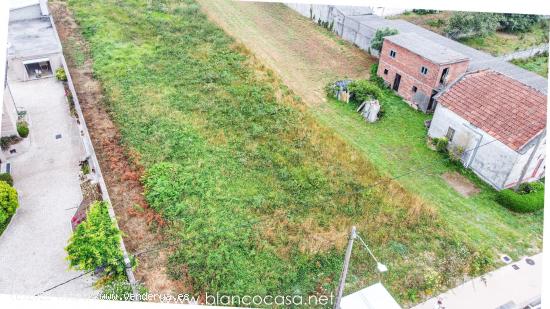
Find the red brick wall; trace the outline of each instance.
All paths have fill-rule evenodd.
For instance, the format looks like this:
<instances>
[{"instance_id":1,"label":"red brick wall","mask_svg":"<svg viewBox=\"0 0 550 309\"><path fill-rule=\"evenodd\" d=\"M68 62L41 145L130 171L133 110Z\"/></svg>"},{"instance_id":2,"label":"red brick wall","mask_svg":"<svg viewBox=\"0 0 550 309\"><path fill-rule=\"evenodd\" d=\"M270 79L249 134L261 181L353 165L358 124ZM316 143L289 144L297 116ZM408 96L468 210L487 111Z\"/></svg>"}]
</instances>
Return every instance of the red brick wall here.
<instances>
[{"instance_id":1,"label":"red brick wall","mask_svg":"<svg viewBox=\"0 0 550 309\"><path fill-rule=\"evenodd\" d=\"M408 50L389 41L385 40L383 46L380 56L379 65L377 74L385 80L389 84L393 86L396 73L401 74L401 80L398 94L406 100L411 102L414 94L412 89L415 85L417 89L429 97L433 89L438 87L441 74L444 68L449 67L449 72L447 82L450 83L465 73L469 63L467 60L461 62L441 66L433 63L422 57L409 51ZM421 66L427 67L428 71L426 75L421 74ZM397 53L395 58L390 57L390 50L394 50ZM384 69L388 69L388 74L384 74Z\"/></svg>"}]
</instances>

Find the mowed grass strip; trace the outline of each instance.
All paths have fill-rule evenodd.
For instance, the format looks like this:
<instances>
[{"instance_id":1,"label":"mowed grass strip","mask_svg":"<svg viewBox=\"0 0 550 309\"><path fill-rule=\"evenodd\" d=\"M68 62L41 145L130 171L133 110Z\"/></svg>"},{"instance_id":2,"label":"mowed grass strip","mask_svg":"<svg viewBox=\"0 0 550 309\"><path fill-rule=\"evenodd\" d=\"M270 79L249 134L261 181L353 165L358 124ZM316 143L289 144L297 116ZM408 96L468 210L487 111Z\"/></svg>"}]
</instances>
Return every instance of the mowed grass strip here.
<instances>
[{"instance_id":1,"label":"mowed grass strip","mask_svg":"<svg viewBox=\"0 0 550 309\"><path fill-rule=\"evenodd\" d=\"M319 125L291 92L244 48L207 20L194 1L105 0L99 1L69 0L70 5L85 37L89 41L94 62L94 76L101 81L112 117L120 127L124 143L147 170L143 179L149 204L172 223L170 231L183 244L170 259L169 272L176 279L189 274L196 293L215 292L230 294L327 294L333 291L338 279L348 232L353 223L391 270L383 281L402 302L425 296L452 285L466 273L476 274L484 270L488 263L485 255L466 242L452 236L438 214L421 199L389 180L372 188L368 186L383 179L372 164L329 130ZM349 290L357 289L377 279L372 261L359 246L354 252Z\"/></svg>"}]
</instances>

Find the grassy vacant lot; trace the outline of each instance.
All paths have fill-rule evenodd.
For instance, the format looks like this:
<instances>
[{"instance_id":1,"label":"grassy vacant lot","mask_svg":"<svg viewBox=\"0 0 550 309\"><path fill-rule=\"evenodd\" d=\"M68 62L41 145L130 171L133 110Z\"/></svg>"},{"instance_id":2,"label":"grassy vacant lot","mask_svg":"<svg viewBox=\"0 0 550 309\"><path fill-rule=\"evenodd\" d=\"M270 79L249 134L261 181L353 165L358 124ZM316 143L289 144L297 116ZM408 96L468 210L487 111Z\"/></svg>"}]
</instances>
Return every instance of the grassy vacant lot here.
<instances>
[{"instance_id":1,"label":"grassy vacant lot","mask_svg":"<svg viewBox=\"0 0 550 309\"><path fill-rule=\"evenodd\" d=\"M486 52L496 56L511 53L520 50L546 43L548 42L548 22L543 20L540 24L534 27L528 33L507 33L498 31L493 34L488 35L484 37L478 36L459 40L460 42L472 47ZM443 35L448 20L453 12L445 11L441 11L433 14L420 15L412 12L408 12L391 18L407 20L407 21Z\"/></svg>"},{"instance_id":2,"label":"grassy vacant lot","mask_svg":"<svg viewBox=\"0 0 550 309\"><path fill-rule=\"evenodd\" d=\"M69 4L90 46L94 64L94 74L102 83L111 114L120 127L125 145L146 169L145 182L147 201L168 220L172 237L182 243L176 253L170 257L169 272L175 278L191 277L195 293L214 292L233 294L327 294L333 291L338 278L348 231L353 223L374 247L377 255L390 266L391 272L385 278L386 285L403 303L452 285L465 274L476 274L485 270L488 264L483 246L454 231L458 230L442 218L448 210L440 211L391 180L370 189L371 184L385 179L363 154L318 123L298 98L244 48L207 20L194 1L100 1L69 0ZM355 249L350 287L355 289L375 280L373 265L364 251ZM343 113L342 120L359 121L350 110L331 103L332 113ZM526 223L528 219L507 215L506 232L509 224ZM496 208L490 215L505 215L500 208ZM396 105L396 112L405 110ZM355 130L363 131L360 123ZM380 165L378 156L373 162ZM444 193L452 196L447 187Z\"/></svg>"},{"instance_id":3,"label":"grassy vacant lot","mask_svg":"<svg viewBox=\"0 0 550 309\"><path fill-rule=\"evenodd\" d=\"M548 78L548 53L543 53L545 54L540 54L530 58L526 59L520 59L514 60L511 62L525 69L536 73L544 77Z\"/></svg>"}]
</instances>

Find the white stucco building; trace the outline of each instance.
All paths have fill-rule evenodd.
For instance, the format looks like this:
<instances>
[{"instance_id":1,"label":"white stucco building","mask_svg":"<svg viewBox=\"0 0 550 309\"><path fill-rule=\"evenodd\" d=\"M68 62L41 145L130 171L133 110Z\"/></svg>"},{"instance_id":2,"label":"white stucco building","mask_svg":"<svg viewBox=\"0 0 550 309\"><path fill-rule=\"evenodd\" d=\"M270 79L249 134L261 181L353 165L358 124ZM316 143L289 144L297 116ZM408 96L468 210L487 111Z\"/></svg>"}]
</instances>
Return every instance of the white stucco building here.
<instances>
[{"instance_id":1,"label":"white stucco building","mask_svg":"<svg viewBox=\"0 0 550 309\"><path fill-rule=\"evenodd\" d=\"M8 48L7 52L8 68L8 80L13 81L25 81L40 78L52 77L56 69L61 67L62 48L55 31L45 0L38 1L25 1L20 4L12 3L10 10L8 32Z\"/></svg>"},{"instance_id":2,"label":"white stucco building","mask_svg":"<svg viewBox=\"0 0 550 309\"><path fill-rule=\"evenodd\" d=\"M451 149L462 148L464 152L461 159L465 167L472 169L477 175L497 189L511 188L518 182L530 182L544 177L545 161L547 95L503 74L490 70L467 73L450 86L441 94L436 97L437 106L428 133L430 137L447 137Z\"/></svg>"}]
</instances>

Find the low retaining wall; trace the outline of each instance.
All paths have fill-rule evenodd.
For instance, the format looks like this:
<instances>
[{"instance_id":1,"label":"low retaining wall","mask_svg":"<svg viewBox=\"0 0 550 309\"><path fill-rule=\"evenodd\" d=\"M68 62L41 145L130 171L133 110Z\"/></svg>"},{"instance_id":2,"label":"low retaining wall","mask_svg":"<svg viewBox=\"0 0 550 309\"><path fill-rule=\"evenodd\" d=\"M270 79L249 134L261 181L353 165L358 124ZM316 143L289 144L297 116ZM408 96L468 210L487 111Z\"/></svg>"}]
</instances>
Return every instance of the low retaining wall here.
<instances>
[{"instance_id":1,"label":"low retaining wall","mask_svg":"<svg viewBox=\"0 0 550 309\"><path fill-rule=\"evenodd\" d=\"M88 159L91 170L95 171L95 175L101 190L103 200L108 203L108 209L109 215L116 228L120 230L116 218L108 192L95 151L93 147L87 127L78 98L64 55L62 53L61 58L62 65L66 73L68 86L73 98L75 108L79 121L78 125L80 130L82 140L86 156ZM127 252L122 236L120 239L120 248L123 254L126 274L134 296L133 300L137 300L138 293L137 288L137 283L132 268L131 261ZM50 21L60 43L60 41L54 21L52 16L50 16Z\"/></svg>"},{"instance_id":2,"label":"low retaining wall","mask_svg":"<svg viewBox=\"0 0 550 309\"><path fill-rule=\"evenodd\" d=\"M548 52L549 44L541 44L543 45L536 46L528 49L515 52L505 55L498 57L501 59L506 61L510 61L516 59L526 59L535 56L539 54L546 53Z\"/></svg>"}]
</instances>

